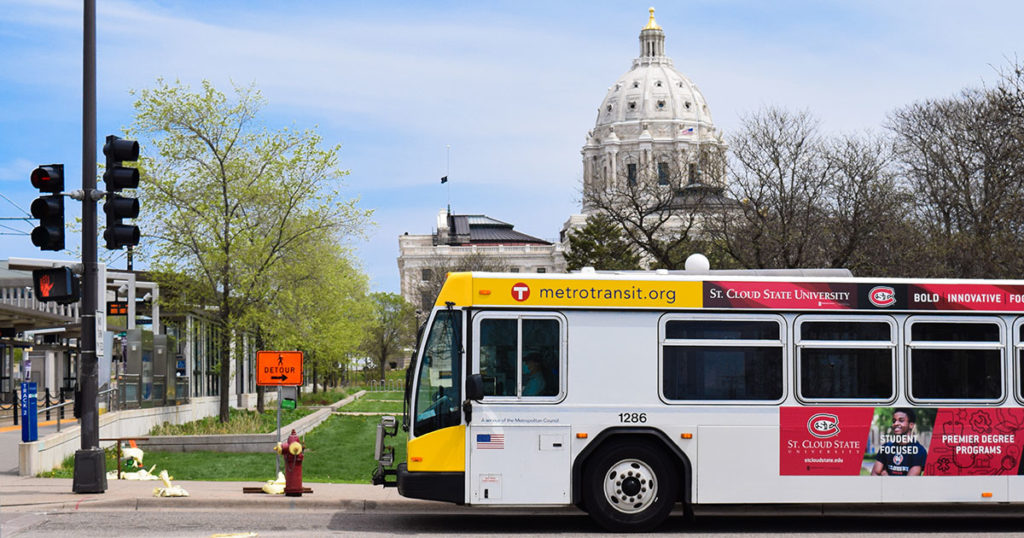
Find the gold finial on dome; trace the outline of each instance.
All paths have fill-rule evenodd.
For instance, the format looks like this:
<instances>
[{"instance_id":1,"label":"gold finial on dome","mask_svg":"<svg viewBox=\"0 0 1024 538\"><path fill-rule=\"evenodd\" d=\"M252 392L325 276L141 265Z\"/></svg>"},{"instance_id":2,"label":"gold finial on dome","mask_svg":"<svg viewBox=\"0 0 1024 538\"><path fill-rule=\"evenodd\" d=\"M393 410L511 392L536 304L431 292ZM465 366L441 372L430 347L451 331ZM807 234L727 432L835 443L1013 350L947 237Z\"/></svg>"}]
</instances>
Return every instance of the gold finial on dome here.
<instances>
[{"instance_id":1,"label":"gold finial on dome","mask_svg":"<svg viewBox=\"0 0 1024 538\"><path fill-rule=\"evenodd\" d=\"M654 6L649 8L650 15L649 20L647 24L642 30L661 30L661 27L656 23L654 15L655 10Z\"/></svg>"}]
</instances>

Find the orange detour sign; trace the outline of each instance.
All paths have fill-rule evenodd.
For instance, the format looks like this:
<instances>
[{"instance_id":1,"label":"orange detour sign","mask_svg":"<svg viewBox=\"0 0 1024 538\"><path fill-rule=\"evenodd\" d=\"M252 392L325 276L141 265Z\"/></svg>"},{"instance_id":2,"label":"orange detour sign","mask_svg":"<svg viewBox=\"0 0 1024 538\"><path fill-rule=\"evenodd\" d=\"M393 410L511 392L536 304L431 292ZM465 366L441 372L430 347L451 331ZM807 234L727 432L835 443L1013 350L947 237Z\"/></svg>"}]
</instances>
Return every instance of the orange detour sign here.
<instances>
[{"instance_id":1,"label":"orange detour sign","mask_svg":"<svg viewBox=\"0 0 1024 538\"><path fill-rule=\"evenodd\" d=\"M256 364L257 374L257 386L297 386L302 384L303 378L302 366L303 362L303 351L258 351Z\"/></svg>"}]
</instances>

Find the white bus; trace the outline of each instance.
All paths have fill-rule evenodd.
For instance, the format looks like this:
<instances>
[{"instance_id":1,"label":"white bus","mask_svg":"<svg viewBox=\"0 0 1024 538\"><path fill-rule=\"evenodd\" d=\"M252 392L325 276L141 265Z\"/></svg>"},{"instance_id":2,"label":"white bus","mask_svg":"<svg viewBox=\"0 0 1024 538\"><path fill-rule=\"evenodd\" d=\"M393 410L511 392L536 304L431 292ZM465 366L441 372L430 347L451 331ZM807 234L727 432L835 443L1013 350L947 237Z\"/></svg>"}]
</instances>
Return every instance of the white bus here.
<instances>
[{"instance_id":1,"label":"white bus","mask_svg":"<svg viewBox=\"0 0 1024 538\"><path fill-rule=\"evenodd\" d=\"M399 424L386 416L378 430L376 483L398 487L402 496L472 505L576 505L609 530L648 530L663 522L678 501L689 514L693 506L793 503L1024 503L1021 457L1024 439L1024 281L865 279L830 272L812 276L737 274L598 273L592 271L572 274L452 273L443 287L409 370L403 428L408 431L407 460L394 468L394 450L384 444Z\"/></svg>"}]
</instances>

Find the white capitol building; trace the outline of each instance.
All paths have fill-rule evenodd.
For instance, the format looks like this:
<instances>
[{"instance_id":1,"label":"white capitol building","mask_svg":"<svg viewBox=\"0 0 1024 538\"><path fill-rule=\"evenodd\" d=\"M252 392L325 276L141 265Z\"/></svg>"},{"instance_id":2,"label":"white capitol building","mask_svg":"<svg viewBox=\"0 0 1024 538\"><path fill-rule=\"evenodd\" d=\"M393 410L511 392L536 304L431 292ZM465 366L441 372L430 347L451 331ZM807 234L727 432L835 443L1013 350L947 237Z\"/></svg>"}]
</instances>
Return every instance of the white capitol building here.
<instances>
[{"instance_id":1,"label":"white capitol building","mask_svg":"<svg viewBox=\"0 0 1024 538\"><path fill-rule=\"evenodd\" d=\"M676 69L665 51L665 31L657 24L651 7L649 19L639 34L640 55L632 61L631 68L611 85L599 107L594 128L588 132L582 151L584 201L580 214L570 216L563 227L561 243L552 243L514 231L510 225L482 215L453 215L442 209L431 235L403 235L399 237L400 254L398 260L401 279L401 295L418 307L433 300L420 295L431 266L441 256L485 256L499 258L512 270L520 272L565 272L563 252L568 245L566 231L583 225L589 215L596 211L585 202L593 193L639 181L651 181L675 191L681 209L700 209L686 203L690 192L700 192L702 201L721 202L725 175L708 169L698 156L723 151L726 147L720 131L715 128L705 97L692 81ZM495 223L505 225L504 230L497 230Z\"/></svg>"},{"instance_id":2,"label":"white capitol building","mask_svg":"<svg viewBox=\"0 0 1024 538\"><path fill-rule=\"evenodd\" d=\"M636 180L646 170L649 176L675 188L681 188L701 182L697 158L702 145L705 150L725 148L721 133L714 127L711 114L704 96L691 80L674 68L672 59L665 55L665 33L656 22L652 7L648 23L640 32L640 56L633 60L631 69L617 79L609 89L599 108L594 129L589 132L582 150L584 187L586 191Z\"/></svg>"}]
</instances>

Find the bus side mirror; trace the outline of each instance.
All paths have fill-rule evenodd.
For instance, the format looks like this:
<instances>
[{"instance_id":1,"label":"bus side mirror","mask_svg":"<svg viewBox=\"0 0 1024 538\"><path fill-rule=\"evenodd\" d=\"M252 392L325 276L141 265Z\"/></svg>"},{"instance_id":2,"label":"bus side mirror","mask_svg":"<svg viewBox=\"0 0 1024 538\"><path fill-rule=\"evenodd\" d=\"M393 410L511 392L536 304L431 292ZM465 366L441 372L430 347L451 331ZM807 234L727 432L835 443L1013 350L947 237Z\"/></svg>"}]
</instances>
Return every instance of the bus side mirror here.
<instances>
[{"instance_id":1,"label":"bus side mirror","mask_svg":"<svg viewBox=\"0 0 1024 538\"><path fill-rule=\"evenodd\" d=\"M482 399L484 395L483 392L483 380L481 374L472 374L467 377L466 384L466 400L477 401Z\"/></svg>"}]
</instances>

